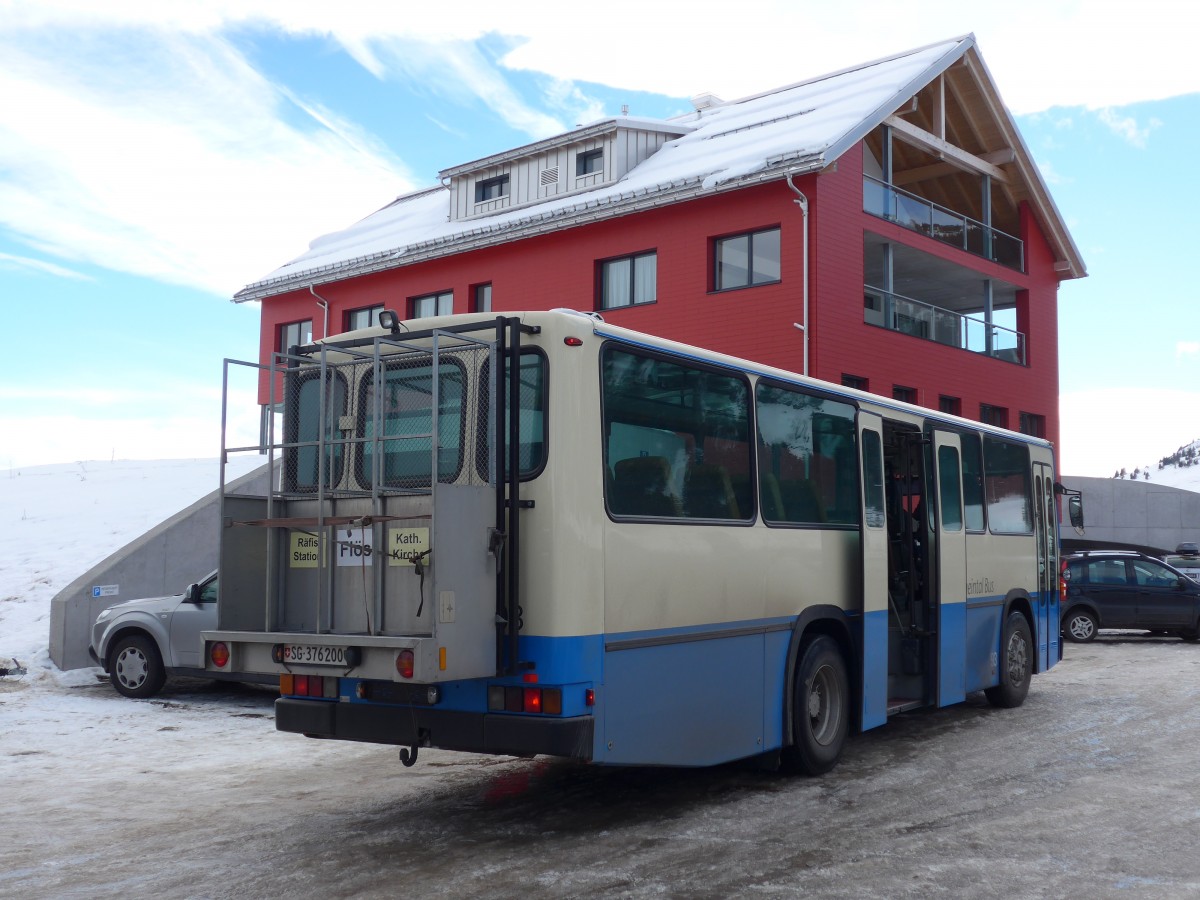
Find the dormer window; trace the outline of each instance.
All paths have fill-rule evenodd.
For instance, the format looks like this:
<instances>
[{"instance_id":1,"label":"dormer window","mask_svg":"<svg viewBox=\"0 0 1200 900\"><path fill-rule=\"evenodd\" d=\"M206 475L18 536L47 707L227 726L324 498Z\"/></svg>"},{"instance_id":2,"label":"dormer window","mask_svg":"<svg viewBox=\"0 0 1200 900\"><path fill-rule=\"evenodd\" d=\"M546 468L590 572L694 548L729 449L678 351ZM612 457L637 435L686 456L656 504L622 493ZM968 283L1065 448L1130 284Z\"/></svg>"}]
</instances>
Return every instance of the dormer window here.
<instances>
[{"instance_id":1,"label":"dormer window","mask_svg":"<svg viewBox=\"0 0 1200 900\"><path fill-rule=\"evenodd\" d=\"M476 182L475 189L475 203L481 203L496 200L508 195L509 185L509 175L505 174Z\"/></svg>"},{"instance_id":2,"label":"dormer window","mask_svg":"<svg viewBox=\"0 0 1200 900\"><path fill-rule=\"evenodd\" d=\"M579 177L601 172L603 168L603 148L598 148L579 153L576 157L576 176Z\"/></svg>"}]
</instances>

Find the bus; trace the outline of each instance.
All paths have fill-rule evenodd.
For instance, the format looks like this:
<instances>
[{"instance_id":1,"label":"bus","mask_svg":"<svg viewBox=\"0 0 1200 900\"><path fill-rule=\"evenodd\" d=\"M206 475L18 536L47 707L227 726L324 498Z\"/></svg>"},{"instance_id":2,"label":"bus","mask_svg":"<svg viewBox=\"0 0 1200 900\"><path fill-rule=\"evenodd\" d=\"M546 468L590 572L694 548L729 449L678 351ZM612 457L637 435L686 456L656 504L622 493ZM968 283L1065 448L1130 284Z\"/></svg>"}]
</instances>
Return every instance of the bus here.
<instances>
[{"instance_id":1,"label":"bus","mask_svg":"<svg viewBox=\"0 0 1200 900\"><path fill-rule=\"evenodd\" d=\"M496 315L473 314L404 321L385 311L380 326L289 349L266 364L225 361L225 435L234 373L250 373L276 410L260 445L225 446L222 455L266 451L277 472L265 497L222 494L219 625L202 636L207 668L279 675L276 729L313 737L395 745L410 766L421 747L522 756L549 754L604 765L706 766L753 757L811 775L833 768L849 736L911 709L952 705L981 690L996 707L1019 707L1033 679L1060 660L1057 494L1052 446L1044 440L618 327L594 313L557 310Z\"/></svg>"}]
</instances>

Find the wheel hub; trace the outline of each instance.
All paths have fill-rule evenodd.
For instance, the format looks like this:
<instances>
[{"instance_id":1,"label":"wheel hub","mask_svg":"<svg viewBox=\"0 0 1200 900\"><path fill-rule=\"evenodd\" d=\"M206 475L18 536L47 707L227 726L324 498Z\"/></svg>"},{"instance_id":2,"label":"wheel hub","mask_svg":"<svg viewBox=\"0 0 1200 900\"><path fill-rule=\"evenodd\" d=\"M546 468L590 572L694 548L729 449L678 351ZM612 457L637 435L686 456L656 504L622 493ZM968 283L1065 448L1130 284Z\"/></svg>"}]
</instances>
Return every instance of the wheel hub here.
<instances>
[{"instance_id":1,"label":"wheel hub","mask_svg":"<svg viewBox=\"0 0 1200 900\"><path fill-rule=\"evenodd\" d=\"M1024 681L1028 663L1028 647L1020 634L1013 634L1010 640L1008 650L1008 658L1009 680L1012 685L1019 685Z\"/></svg>"},{"instance_id":2,"label":"wheel hub","mask_svg":"<svg viewBox=\"0 0 1200 900\"><path fill-rule=\"evenodd\" d=\"M122 683L132 688L138 687L146 680L148 671L148 662L144 655L130 648L122 652L117 659L115 667L115 673Z\"/></svg>"}]
</instances>

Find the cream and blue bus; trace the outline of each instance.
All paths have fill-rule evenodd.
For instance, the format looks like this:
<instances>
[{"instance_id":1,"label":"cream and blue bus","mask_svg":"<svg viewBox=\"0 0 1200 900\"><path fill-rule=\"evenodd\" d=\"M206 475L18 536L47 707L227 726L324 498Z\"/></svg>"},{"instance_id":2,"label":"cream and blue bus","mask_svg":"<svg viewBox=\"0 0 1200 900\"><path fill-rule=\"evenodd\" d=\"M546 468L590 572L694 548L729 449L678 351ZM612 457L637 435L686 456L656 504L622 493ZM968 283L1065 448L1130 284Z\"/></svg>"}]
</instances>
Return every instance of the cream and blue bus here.
<instances>
[{"instance_id":1,"label":"cream and blue bus","mask_svg":"<svg viewBox=\"0 0 1200 900\"><path fill-rule=\"evenodd\" d=\"M1021 705L1033 678L1060 660L1057 502L1053 449L1046 441L621 328L594 314L558 311L403 320L385 311L380 326L289 349L267 365L226 362L226 388L248 371L278 410L262 443L278 473L266 497L223 496L219 628L204 635L207 667L280 675L276 728L313 737L399 745L401 761L411 765L421 747L524 756L549 754L608 765L706 766L753 756L813 775L835 766L848 736L908 710L956 704L976 691L1001 708ZM226 455L264 448L227 446Z\"/></svg>"}]
</instances>

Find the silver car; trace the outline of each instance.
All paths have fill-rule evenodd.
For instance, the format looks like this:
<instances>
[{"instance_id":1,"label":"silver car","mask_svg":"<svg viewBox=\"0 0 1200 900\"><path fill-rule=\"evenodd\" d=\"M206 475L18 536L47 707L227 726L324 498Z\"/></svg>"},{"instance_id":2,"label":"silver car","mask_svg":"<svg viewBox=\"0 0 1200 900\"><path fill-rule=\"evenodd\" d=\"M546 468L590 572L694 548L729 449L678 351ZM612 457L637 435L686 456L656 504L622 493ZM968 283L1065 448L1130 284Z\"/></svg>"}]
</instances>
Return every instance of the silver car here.
<instances>
[{"instance_id":1,"label":"silver car","mask_svg":"<svg viewBox=\"0 0 1200 900\"><path fill-rule=\"evenodd\" d=\"M218 576L215 571L200 582L192 584L181 594L165 597L137 599L115 605L102 611L93 626L89 651L91 656L110 676L111 683L119 693L132 698L147 698L159 692L168 676L179 675L238 681L264 681L261 677L240 673L220 674L205 670L203 665L201 631L216 629L217 623Z\"/></svg>"}]
</instances>

